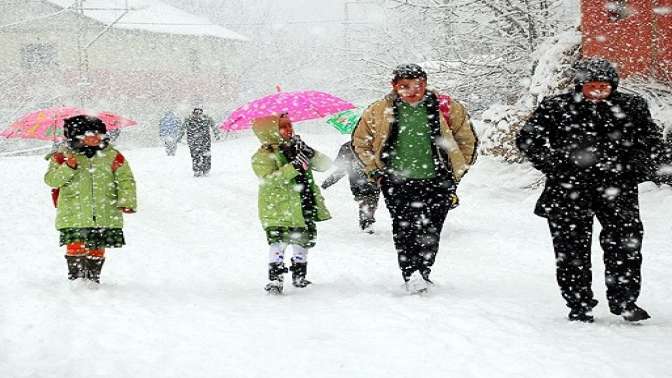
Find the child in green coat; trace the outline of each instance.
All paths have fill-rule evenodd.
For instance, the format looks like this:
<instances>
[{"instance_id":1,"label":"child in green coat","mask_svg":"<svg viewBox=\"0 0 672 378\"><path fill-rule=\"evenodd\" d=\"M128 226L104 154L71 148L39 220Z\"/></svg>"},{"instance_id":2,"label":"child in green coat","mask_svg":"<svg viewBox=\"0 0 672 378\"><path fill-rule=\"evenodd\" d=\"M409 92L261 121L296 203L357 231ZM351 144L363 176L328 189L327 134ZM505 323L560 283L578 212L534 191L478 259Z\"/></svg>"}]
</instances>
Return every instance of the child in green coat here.
<instances>
[{"instance_id":1,"label":"child in green coat","mask_svg":"<svg viewBox=\"0 0 672 378\"><path fill-rule=\"evenodd\" d=\"M50 162L45 178L46 184L53 188L55 204L57 208L56 227L60 234L60 245L66 245L66 258L69 280L84 279L100 284L100 274L105 258L105 248L123 246L125 242L122 229L123 223L122 213L133 213L137 209L135 180L129 165L124 156L111 146L105 135L107 130L105 125L99 118L81 115L69 118L64 121L64 130L65 144L55 152L47 156Z\"/></svg>"},{"instance_id":2,"label":"child in green coat","mask_svg":"<svg viewBox=\"0 0 672 378\"><path fill-rule=\"evenodd\" d=\"M324 171L330 168L331 163L328 157L306 145L298 135L294 135L292 125L288 117L284 114L256 119L253 123L253 129L262 145L252 158L252 164L255 174L260 178L258 206L260 219L270 247L269 282L265 289L272 294L281 294L283 289L283 274L288 271L284 264L284 253L287 247L291 245L293 250L293 256L291 260L292 282L295 287L303 288L312 283L306 279L308 250L315 246L317 232L315 222L330 219L330 215L324 204L324 200L314 181L311 170Z\"/></svg>"}]
</instances>

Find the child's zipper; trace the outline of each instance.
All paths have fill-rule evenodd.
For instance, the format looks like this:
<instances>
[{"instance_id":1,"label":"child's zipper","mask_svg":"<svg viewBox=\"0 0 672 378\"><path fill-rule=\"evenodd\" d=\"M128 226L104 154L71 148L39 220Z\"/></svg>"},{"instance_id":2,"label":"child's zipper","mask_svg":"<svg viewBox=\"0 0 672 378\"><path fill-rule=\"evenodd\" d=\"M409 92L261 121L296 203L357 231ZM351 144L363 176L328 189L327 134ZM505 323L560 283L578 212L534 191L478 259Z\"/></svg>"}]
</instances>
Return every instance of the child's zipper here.
<instances>
[{"instance_id":1,"label":"child's zipper","mask_svg":"<svg viewBox=\"0 0 672 378\"><path fill-rule=\"evenodd\" d=\"M89 163L89 171L91 183L91 198L92 208L93 220L95 226L96 220L96 213L95 196L94 192L93 167L91 158L88 159Z\"/></svg>"}]
</instances>

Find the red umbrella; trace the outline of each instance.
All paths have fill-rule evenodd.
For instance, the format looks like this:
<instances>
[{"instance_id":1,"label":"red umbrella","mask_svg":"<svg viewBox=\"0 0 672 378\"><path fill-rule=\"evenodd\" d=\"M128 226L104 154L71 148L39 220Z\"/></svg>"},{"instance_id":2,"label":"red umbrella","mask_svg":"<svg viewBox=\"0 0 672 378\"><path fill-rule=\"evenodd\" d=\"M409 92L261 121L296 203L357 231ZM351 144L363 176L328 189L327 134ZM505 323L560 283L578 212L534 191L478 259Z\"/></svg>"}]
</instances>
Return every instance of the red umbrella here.
<instances>
[{"instance_id":1,"label":"red umbrella","mask_svg":"<svg viewBox=\"0 0 672 378\"><path fill-rule=\"evenodd\" d=\"M78 115L89 115L99 117L106 125L108 130L111 130L136 125L136 121L129 119L107 112L103 112L97 113L74 107L54 107L31 112L21 117L0 133L0 136L11 138L36 139L45 140L60 140L63 136L63 121L67 118Z\"/></svg>"}]
</instances>

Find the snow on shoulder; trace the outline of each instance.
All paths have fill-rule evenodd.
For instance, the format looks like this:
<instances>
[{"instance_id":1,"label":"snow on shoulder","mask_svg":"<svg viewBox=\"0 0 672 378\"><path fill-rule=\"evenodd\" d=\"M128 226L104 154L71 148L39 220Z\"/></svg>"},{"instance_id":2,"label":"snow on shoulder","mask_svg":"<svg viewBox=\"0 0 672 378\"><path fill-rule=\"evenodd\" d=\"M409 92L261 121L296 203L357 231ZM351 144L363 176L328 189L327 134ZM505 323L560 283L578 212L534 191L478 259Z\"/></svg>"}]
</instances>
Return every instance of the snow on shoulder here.
<instances>
[{"instance_id":1,"label":"snow on shoulder","mask_svg":"<svg viewBox=\"0 0 672 378\"><path fill-rule=\"evenodd\" d=\"M197 16L169 5L159 0L87 0L84 4L84 15L107 25L114 24L113 28L140 30L158 33L211 36L224 39L244 41L248 40L246 37L216 24L202 17ZM75 1L71 0L44 0L47 2L63 8L74 8ZM128 13L124 15L127 10L128 5Z\"/></svg>"}]
</instances>

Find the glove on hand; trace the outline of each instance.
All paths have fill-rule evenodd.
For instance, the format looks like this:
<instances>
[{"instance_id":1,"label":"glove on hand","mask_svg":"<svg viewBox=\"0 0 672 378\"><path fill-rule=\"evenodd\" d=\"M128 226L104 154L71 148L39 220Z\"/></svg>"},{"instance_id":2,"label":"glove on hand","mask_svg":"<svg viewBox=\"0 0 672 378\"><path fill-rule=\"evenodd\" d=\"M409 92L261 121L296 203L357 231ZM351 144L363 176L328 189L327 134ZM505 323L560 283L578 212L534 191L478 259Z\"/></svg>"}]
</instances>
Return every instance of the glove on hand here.
<instances>
[{"instance_id":1,"label":"glove on hand","mask_svg":"<svg viewBox=\"0 0 672 378\"><path fill-rule=\"evenodd\" d=\"M369 182L370 182L380 187L385 176L382 170L376 170L368 174Z\"/></svg>"},{"instance_id":2,"label":"glove on hand","mask_svg":"<svg viewBox=\"0 0 672 378\"><path fill-rule=\"evenodd\" d=\"M456 193L451 193L449 196L448 200L449 204L449 210L455 209L455 208L459 206L459 198Z\"/></svg>"},{"instance_id":3,"label":"glove on hand","mask_svg":"<svg viewBox=\"0 0 672 378\"><path fill-rule=\"evenodd\" d=\"M120 208L120 210L124 213L128 214L133 213L135 213L135 210L128 208L127 208L123 207L125 208Z\"/></svg>"},{"instance_id":4,"label":"glove on hand","mask_svg":"<svg viewBox=\"0 0 672 378\"><path fill-rule=\"evenodd\" d=\"M299 152L296 156L290 163L297 171L304 172L308 170L310 162L308 158L303 154Z\"/></svg>"},{"instance_id":5,"label":"glove on hand","mask_svg":"<svg viewBox=\"0 0 672 378\"><path fill-rule=\"evenodd\" d=\"M298 135L296 135L292 137L297 153L302 154L309 159L312 159L315 155L315 150L307 145L304 141L302 141Z\"/></svg>"},{"instance_id":6,"label":"glove on hand","mask_svg":"<svg viewBox=\"0 0 672 378\"><path fill-rule=\"evenodd\" d=\"M76 159L74 155L72 154L68 154L67 156L66 154L65 161L66 165L72 169L76 169L78 164Z\"/></svg>"}]
</instances>

